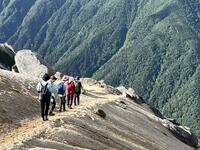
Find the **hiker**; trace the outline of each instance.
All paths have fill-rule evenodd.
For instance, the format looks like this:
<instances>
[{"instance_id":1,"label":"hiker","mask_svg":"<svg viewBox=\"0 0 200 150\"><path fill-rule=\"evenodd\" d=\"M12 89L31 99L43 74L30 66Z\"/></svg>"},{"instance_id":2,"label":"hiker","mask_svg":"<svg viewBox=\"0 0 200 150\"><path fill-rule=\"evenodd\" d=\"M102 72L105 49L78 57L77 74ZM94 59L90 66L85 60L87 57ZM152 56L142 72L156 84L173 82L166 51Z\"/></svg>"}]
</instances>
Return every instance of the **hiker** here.
<instances>
[{"instance_id":1,"label":"hiker","mask_svg":"<svg viewBox=\"0 0 200 150\"><path fill-rule=\"evenodd\" d=\"M72 107L71 107L73 102L74 96L74 90L75 86L73 81L73 77L72 76L69 80L67 86L68 84L68 89L67 98L68 102L67 105L68 103L68 108L72 109Z\"/></svg>"},{"instance_id":2,"label":"hiker","mask_svg":"<svg viewBox=\"0 0 200 150\"><path fill-rule=\"evenodd\" d=\"M47 82L50 78L51 77L47 74L46 74L42 77L42 81L38 83L36 89L39 94L39 98L41 105L41 116L43 120L43 121L48 120L48 113L50 102L51 94L48 82Z\"/></svg>"},{"instance_id":3,"label":"hiker","mask_svg":"<svg viewBox=\"0 0 200 150\"><path fill-rule=\"evenodd\" d=\"M54 95L55 87L54 82L58 79L54 76L51 76L49 82L48 81L49 85L51 94L51 102L52 106L50 110L49 115L53 116L54 115L55 115L53 112L56 106L55 93Z\"/></svg>"},{"instance_id":4,"label":"hiker","mask_svg":"<svg viewBox=\"0 0 200 150\"><path fill-rule=\"evenodd\" d=\"M80 78L81 77L77 76L74 83L75 84L74 93L74 105L79 105L80 103L80 97L82 86L81 81L80 83ZM77 104L76 102L77 99Z\"/></svg>"},{"instance_id":5,"label":"hiker","mask_svg":"<svg viewBox=\"0 0 200 150\"><path fill-rule=\"evenodd\" d=\"M66 78L65 79L65 75L62 79L63 80L60 79L57 84L57 92L58 96L60 99L60 107L59 111L61 112L62 111L66 111L65 107L66 99L65 101L66 95L65 93L66 87L64 83Z\"/></svg>"},{"instance_id":6,"label":"hiker","mask_svg":"<svg viewBox=\"0 0 200 150\"><path fill-rule=\"evenodd\" d=\"M63 80L65 87L65 95L67 98L68 94L68 87L69 77L65 76L64 75ZM66 98L65 99L66 101Z\"/></svg>"}]
</instances>

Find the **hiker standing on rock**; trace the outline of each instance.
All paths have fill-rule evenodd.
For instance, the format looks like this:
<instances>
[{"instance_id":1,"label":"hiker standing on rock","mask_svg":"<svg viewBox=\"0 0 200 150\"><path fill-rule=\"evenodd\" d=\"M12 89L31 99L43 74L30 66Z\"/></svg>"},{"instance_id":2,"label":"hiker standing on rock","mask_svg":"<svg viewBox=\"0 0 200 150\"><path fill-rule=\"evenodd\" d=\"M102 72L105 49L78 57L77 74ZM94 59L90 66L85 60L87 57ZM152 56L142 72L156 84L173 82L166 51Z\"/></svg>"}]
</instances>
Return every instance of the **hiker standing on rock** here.
<instances>
[{"instance_id":1,"label":"hiker standing on rock","mask_svg":"<svg viewBox=\"0 0 200 150\"><path fill-rule=\"evenodd\" d=\"M67 98L68 102L67 105L68 103L68 108L72 109L72 105L74 97L74 89L75 87L72 76L69 80L68 85L67 83L68 87L68 93Z\"/></svg>"},{"instance_id":2,"label":"hiker standing on rock","mask_svg":"<svg viewBox=\"0 0 200 150\"><path fill-rule=\"evenodd\" d=\"M43 119L43 121L48 120L48 113L50 102L51 94L49 85L47 81L51 78L50 77L48 74L46 74L42 77L42 81L38 83L36 89L39 94L39 98L41 105L41 116Z\"/></svg>"},{"instance_id":3,"label":"hiker standing on rock","mask_svg":"<svg viewBox=\"0 0 200 150\"><path fill-rule=\"evenodd\" d=\"M66 111L65 107L66 99L65 100L66 96L65 91L66 91L66 87L64 83L66 81L66 77L64 76L61 81L61 79L60 79L57 84L57 90L58 96L60 99L60 107L59 111L61 112L62 110L65 111Z\"/></svg>"},{"instance_id":4,"label":"hiker standing on rock","mask_svg":"<svg viewBox=\"0 0 200 150\"><path fill-rule=\"evenodd\" d=\"M55 89L55 87L54 82L55 82L57 78L55 76L51 76L51 77L48 83L49 83L50 90L51 94L51 102L52 106L50 110L49 115L53 116L54 115L55 115L53 112L56 106L55 93L54 95Z\"/></svg>"},{"instance_id":5,"label":"hiker standing on rock","mask_svg":"<svg viewBox=\"0 0 200 150\"><path fill-rule=\"evenodd\" d=\"M82 86L81 81L80 83L80 78L81 77L77 76L74 83L75 84L74 93L74 105L79 105L80 103L80 97ZM77 104L76 102L77 99Z\"/></svg>"},{"instance_id":6,"label":"hiker standing on rock","mask_svg":"<svg viewBox=\"0 0 200 150\"><path fill-rule=\"evenodd\" d=\"M65 76L63 77L63 81L65 86L65 95L66 95L65 101L66 101L66 98L68 99L68 83L69 83L69 77ZM67 101L68 101L68 100Z\"/></svg>"}]
</instances>

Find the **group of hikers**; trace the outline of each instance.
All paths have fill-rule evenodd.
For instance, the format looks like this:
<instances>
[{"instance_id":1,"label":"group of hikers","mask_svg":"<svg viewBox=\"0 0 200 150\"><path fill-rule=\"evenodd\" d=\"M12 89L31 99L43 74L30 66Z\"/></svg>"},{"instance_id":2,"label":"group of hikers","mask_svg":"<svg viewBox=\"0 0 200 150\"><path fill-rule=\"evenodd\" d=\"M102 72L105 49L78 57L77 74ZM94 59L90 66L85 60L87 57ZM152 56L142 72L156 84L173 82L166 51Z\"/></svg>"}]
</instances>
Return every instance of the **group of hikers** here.
<instances>
[{"instance_id":1,"label":"group of hikers","mask_svg":"<svg viewBox=\"0 0 200 150\"><path fill-rule=\"evenodd\" d=\"M53 113L56 106L56 98L55 93L57 93L57 95L60 101L60 105L59 110L60 112L65 111L66 111L66 102L67 100L67 105L69 109L72 109L73 101L75 106L80 104L80 97L82 86L80 79L78 76L75 78L61 75L58 79L54 76L50 76L47 74L46 74L42 77L42 81L41 81L38 83L36 88L38 93L39 93L39 98L41 105L41 114L43 121L49 120L48 119L48 115L52 115L50 116L56 115ZM52 105L52 106L49 112L50 102Z\"/></svg>"}]
</instances>

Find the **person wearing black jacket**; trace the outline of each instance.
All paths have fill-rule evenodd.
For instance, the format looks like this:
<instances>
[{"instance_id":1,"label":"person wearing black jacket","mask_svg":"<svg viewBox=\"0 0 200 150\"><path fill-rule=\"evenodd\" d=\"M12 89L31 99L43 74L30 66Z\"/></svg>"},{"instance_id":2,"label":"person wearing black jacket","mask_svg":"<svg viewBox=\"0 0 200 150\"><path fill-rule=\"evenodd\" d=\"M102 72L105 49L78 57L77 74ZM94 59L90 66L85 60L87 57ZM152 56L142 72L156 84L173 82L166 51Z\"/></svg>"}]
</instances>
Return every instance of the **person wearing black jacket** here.
<instances>
[{"instance_id":1,"label":"person wearing black jacket","mask_svg":"<svg viewBox=\"0 0 200 150\"><path fill-rule=\"evenodd\" d=\"M74 96L74 105L79 105L80 103L80 97L82 86L81 82L80 81L80 77L76 77L75 81L74 85L75 83Z\"/></svg>"},{"instance_id":2,"label":"person wearing black jacket","mask_svg":"<svg viewBox=\"0 0 200 150\"><path fill-rule=\"evenodd\" d=\"M46 74L42 77L42 81L38 83L36 88L38 93L39 93L39 98L41 105L41 116L43 120L43 121L48 120L48 114L50 102L51 94L49 85L47 81L51 78L50 77L48 74Z\"/></svg>"}]
</instances>

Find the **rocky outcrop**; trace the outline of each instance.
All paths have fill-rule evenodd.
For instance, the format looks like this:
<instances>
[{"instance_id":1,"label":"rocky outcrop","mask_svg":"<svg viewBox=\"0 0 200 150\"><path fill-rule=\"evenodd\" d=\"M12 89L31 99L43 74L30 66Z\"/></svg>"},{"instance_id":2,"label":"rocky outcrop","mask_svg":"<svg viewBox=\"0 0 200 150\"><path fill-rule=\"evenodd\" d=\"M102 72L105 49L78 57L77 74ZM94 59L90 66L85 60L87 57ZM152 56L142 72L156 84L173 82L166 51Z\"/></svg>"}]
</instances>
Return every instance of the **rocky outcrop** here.
<instances>
[{"instance_id":1,"label":"rocky outcrop","mask_svg":"<svg viewBox=\"0 0 200 150\"><path fill-rule=\"evenodd\" d=\"M11 67L16 63L14 62L15 50L11 47L13 46L11 46L6 43L2 44L0 44L0 68L6 70L11 70Z\"/></svg>"},{"instance_id":2,"label":"rocky outcrop","mask_svg":"<svg viewBox=\"0 0 200 150\"><path fill-rule=\"evenodd\" d=\"M16 53L15 60L19 73L21 73L25 74L29 76L32 76L40 78L41 77L46 73L50 74L48 75L53 75L55 73L53 69L37 54L32 52L29 50L21 50Z\"/></svg>"},{"instance_id":3,"label":"rocky outcrop","mask_svg":"<svg viewBox=\"0 0 200 150\"><path fill-rule=\"evenodd\" d=\"M39 80L23 74L0 70L0 115L0 129L0 134L6 133L12 131L16 128L21 128L15 133L10 135L12 136L11 140L9 135L6 139L3 135L2 141L5 140L2 145L0 137L0 149L11 148L9 142L14 145L13 149L24 149L25 146L28 149L83 149L81 148L90 149L130 149L139 150L144 149L153 150L157 149L174 150L194 150L189 145L196 147L196 139L192 136L185 136L186 133L179 129L182 127L174 125L170 120L163 126L165 120L158 117L154 114L155 110L150 109L147 104L139 104L128 97L112 94L107 89L108 85L102 86L98 81L91 79L82 79L84 88L87 90L87 95L81 95L81 105L62 113L57 113L58 110L55 110L56 116L50 117L48 122L43 123L41 119L31 120L40 115L39 110L40 106L37 98L37 94L34 87ZM184 137L179 140L172 133L171 128L174 127L174 131L180 136ZM21 122L27 122L24 129L24 124ZM13 142L12 137L13 138L18 141Z\"/></svg>"},{"instance_id":4,"label":"rocky outcrop","mask_svg":"<svg viewBox=\"0 0 200 150\"><path fill-rule=\"evenodd\" d=\"M197 136L193 133L192 133L188 127L182 126L178 123L177 123L175 119L170 119L172 118L165 119L160 111L154 107L151 106L145 103L145 101L142 97L138 96L132 88L127 89L123 86L121 86L117 88L112 87L105 84L103 80L99 82L101 86L107 89L107 91L110 91L110 89L112 89L111 92L109 92L115 95L115 92L112 91L119 91L123 96L132 100L136 103L141 105L148 111L153 114L159 118L161 118L158 120L161 120L162 124L168 129L180 140L188 145L192 146L193 147L197 147L198 145L198 140ZM119 101L121 102L117 103L121 108L126 109L127 109L127 105L123 101ZM111 87L112 88L107 88L107 87ZM116 95L118 95L117 93Z\"/></svg>"},{"instance_id":5,"label":"rocky outcrop","mask_svg":"<svg viewBox=\"0 0 200 150\"><path fill-rule=\"evenodd\" d=\"M173 119L165 119L159 111L145 103L142 97L138 96L133 89L122 87L117 88L107 85L103 82L88 78L82 78L81 80L87 92L83 95L81 95L81 107L77 107L66 112L66 114L61 116L57 113L46 127L37 129L37 132L30 136L28 140L24 139L23 144L15 148L20 149L23 147L40 149L44 148L49 149L53 148L58 149L64 148L69 149L85 148L92 149L134 149L138 150L143 149L155 150L153 149L180 150L191 150L198 145L198 139L187 127L181 126ZM0 135L22 126L22 122L27 122L31 119L39 116L39 103L35 87L38 80L39 73L43 73L38 61L43 61L31 52L23 52L30 54L20 56L27 56L26 64L21 63L21 66L28 65L23 71L23 73L15 73L3 70L0 70L0 115L0 128ZM29 73L27 70L30 64L31 67L38 67L40 72L36 72L37 76L33 76L34 69L31 70L30 75L26 75ZM63 75L58 72L54 75L59 78ZM26 129L28 133L35 126L31 125L31 129ZM43 127L44 123L39 125ZM16 58L21 59L18 55ZM0 146L1 144L1 137L0 139ZM30 62L31 60L35 63Z\"/></svg>"},{"instance_id":6,"label":"rocky outcrop","mask_svg":"<svg viewBox=\"0 0 200 150\"><path fill-rule=\"evenodd\" d=\"M191 132L190 128L183 126L175 124L172 122L170 121L172 120L164 119L163 118L162 123L162 124L170 131L180 140L187 144L188 145L192 146L193 147L197 147L198 145L198 140L197 136L193 133Z\"/></svg>"},{"instance_id":7,"label":"rocky outcrop","mask_svg":"<svg viewBox=\"0 0 200 150\"><path fill-rule=\"evenodd\" d=\"M122 92L120 91L116 88L112 86L108 85L103 81L105 80L101 80L96 83L99 84L100 87L105 88L108 93L116 95L122 95Z\"/></svg>"},{"instance_id":8,"label":"rocky outcrop","mask_svg":"<svg viewBox=\"0 0 200 150\"><path fill-rule=\"evenodd\" d=\"M28 149L32 148L39 149L83 149L102 150L100 149L109 150L113 149L128 150L193 150L195 149L182 142L173 136L168 129L166 129L161 123L149 118L150 113L143 108L126 98L123 102L120 100L108 102L104 104L99 107L98 102L96 106L88 107L82 111L74 109L66 112L63 118L60 117L56 120L51 122L50 126L44 128L46 129L37 136L35 136L26 141L24 141L22 146L16 147L16 149L22 149L25 147ZM99 111L103 114L102 112L106 112L106 118L102 117L93 112L93 110ZM126 109L122 108L121 105L125 105L128 107ZM91 101L95 101L94 99Z\"/></svg>"},{"instance_id":9,"label":"rocky outcrop","mask_svg":"<svg viewBox=\"0 0 200 150\"><path fill-rule=\"evenodd\" d=\"M104 80L99 80L101 81L98 81L101 87L103 88L107 86Z\"/></svg>"},{"instance_id":10,"label":"rocky outcrop","mask_svg":"<svg viewBox=\"0 0 200 150\"><path fill-rule=\"evenodd\" d=\"M118 89L122 94L123 95L126 97L131 99L135 102L139 104L141 104L145 103L144 99L136 94L134 90L131 88L127 89L123 86L119 86L121 87L117 87L117 91Z\"/></svg>"},{"instance_id":11,"label":"rocky outcrop","mask_svg":"<svg viewBox=\"0 0 200 150\"><path fill-rule=\"evenodd\" d=\"M105 88L108 92L109 93L115 95L122 95L122 92L115 88L109 85L106 85Z\"/></svg>"},{"instance_id":12,"label":"rocky outcrop","mask_svg":"<svg viewBox=\"0 0 200 150\"><path fill-rule=\"evenodd\" d=\"M81 78L81 81L82 83L90 85L90 86L98 84L100 85L100 84L97 80L90 78Z\"/></svg>"}]
</instances>

